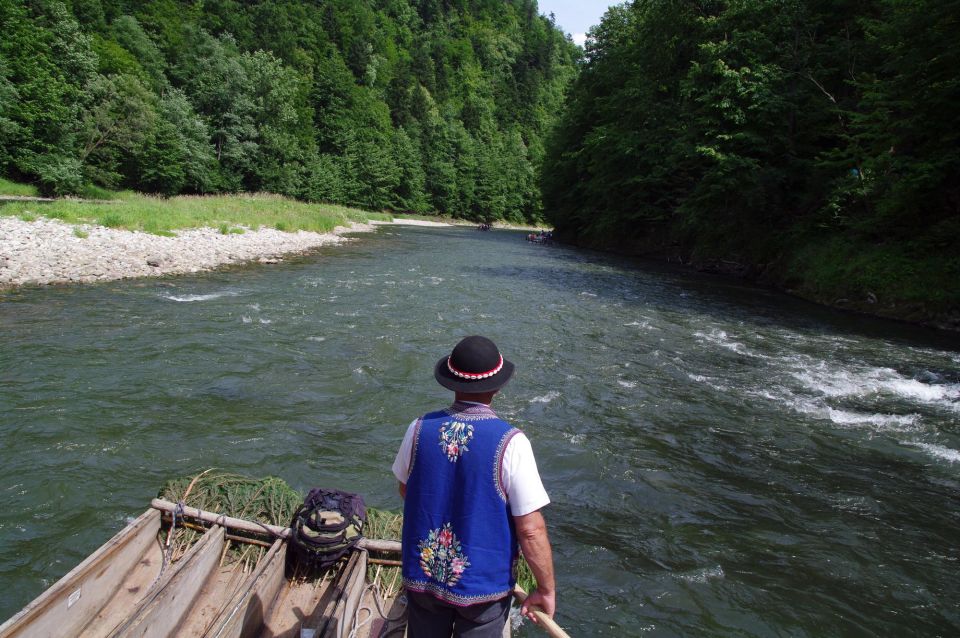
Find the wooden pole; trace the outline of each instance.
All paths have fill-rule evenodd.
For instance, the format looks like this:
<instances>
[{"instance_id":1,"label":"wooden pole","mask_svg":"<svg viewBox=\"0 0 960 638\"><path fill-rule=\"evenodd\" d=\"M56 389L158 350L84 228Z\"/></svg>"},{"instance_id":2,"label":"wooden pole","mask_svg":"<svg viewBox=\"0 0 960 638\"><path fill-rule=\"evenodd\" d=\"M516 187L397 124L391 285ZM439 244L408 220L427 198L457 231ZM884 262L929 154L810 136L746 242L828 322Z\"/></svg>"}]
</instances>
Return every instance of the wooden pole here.
<instances>
[{"instance_id":1,"label":"wooden pole","mask_svg":"<svg viewBox=\"0 0 960 638\"><path fill-rule=\"evenodd\" d=\"M290 528L258 523L201 510L185 505L181 515L208 523L251 533L266 535L278 538L288 539L291 532ZM358 542L357 547L371 551L391 553L400 553L401 543L397 541L363 538ZM150 506L162 512L172 513L177 511L178 504L161 499L153 499Z\"/></svg>"},{"instance_id":2,"label":"wooden pole","mask_svg":"<svg viewBox=\"0 0 960 638\"><path fill-rule=\"evenodd\" d=\"M542 628L547 634L553 638L570 638L569 634L563 629L549 616L533 606L532 610L538 621L538 626ZM518 583L513 590L513 594L518 601L522 604L526 599L528 595Z\"/></svg>"}]
</instances>

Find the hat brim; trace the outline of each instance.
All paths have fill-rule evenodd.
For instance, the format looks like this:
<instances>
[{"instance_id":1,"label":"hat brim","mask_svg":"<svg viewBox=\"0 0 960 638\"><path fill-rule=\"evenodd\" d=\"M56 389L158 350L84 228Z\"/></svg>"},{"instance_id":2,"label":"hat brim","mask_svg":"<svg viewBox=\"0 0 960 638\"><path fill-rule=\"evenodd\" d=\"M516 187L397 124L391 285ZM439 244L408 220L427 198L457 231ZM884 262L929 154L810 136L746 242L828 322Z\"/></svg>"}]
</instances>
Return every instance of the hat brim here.
<instances>
[{"instance_id":1,"label":"hat brim","mask_svg":"<svg viewBox=\"0 0 960 638\"><path fill-rule=\"evenodd\" d=\"M438 383L444 387L455 392L474 393L485 393L500 389L510 380L514 372L514 364L504 358L502 368L497 374L487 378L478 380L468 380L458 377L451 372L447 365L448 357L445 356L438 361L435 367L435 377Z\"/></svg>"}]
</instances>

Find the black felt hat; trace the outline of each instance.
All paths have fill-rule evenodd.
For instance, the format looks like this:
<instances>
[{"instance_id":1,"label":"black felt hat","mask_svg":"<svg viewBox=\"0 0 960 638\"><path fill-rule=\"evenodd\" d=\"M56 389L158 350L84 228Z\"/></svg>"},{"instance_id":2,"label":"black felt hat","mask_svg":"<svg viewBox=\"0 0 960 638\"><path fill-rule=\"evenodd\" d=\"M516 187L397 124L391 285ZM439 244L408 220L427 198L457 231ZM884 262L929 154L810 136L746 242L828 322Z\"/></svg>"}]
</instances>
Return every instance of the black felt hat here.
<instances>
[{"instance_id":1,"label":"black felt hat","mask_svg":"<svg viewBox=\"0 0 960 638\"><path fill-rule=\"evenodd\" d=\"M439 360L435 368L435 378L444 387L454 391L469 393L483 393L497 390L505 385L510 379L514 371L514 364L503 358L497 347L490 339L480 336L468 336L460 341L454 348L451 354Z\"/></svg>"}]
</instances>

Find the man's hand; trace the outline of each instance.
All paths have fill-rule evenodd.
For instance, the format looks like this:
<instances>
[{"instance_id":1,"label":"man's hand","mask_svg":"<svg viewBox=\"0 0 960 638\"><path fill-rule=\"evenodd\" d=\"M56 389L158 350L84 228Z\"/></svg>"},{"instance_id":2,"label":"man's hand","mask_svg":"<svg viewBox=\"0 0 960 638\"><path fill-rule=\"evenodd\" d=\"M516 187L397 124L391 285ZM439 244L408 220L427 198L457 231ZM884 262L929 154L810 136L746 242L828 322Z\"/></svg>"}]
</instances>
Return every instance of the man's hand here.
<instances>
[{"instance_id":1,"label":"man's hand","mask_svg":"<svg viewBox=\"0 0 960 638\"><path fill-rule=\"evenodd\" d=\"M521 614L538 624L538 620L531 607L537 607L548 616L552 618L555 612L555 592L550 592L546 594L542 593L539 589L536 589L530 593L524 602L521 607Z\"/></svg>"},{"instance_id":2,"label":"man's hand","mask_svg":"<svg viewBox=\"0 0 960 638\"><path fill-rule=\"evenodd\" d=\"M552 552L548 538L545 521L539 510L528 514L514 517L517 538L524 556L537 582L537 587L528 597L521 606L521 613L537 623L531 607L537 606L551 618L555 612L556 598Z\"/></svg>"}]
</instances>

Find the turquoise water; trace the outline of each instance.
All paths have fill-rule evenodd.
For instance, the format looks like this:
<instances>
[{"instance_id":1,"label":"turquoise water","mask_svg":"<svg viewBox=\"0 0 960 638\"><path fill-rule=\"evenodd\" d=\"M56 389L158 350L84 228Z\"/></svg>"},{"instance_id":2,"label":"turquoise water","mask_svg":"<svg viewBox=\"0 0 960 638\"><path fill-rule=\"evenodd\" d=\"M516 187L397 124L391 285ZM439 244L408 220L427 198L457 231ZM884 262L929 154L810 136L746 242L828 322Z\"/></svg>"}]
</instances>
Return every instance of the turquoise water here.
<instances>
[{"instance_id":1,"label":"turquoise water","mask_svg":"<svg viewBox=\"0 0 960 638\"><path fill-rule=\"evenodd\" d=\"M574 249L527 244L520 232L387 226L352 243L272 266L248 267L196 276L0 293L0 495L0 618L13 614L144 509L164 481L215 466L255 476L278 475L295 487L328 486L360 491L373 506L400 508L389 464L411 418L447 403L449 395L432 380L432 365L462 336L479 332L494 339L519 370L493 406L530 436L553 504L546 510L559 575L559 621L573 636L951 636L960 632L960 546L960 347L955 337L842 314L731 281Z\"/></svg>"}]
</instances>

